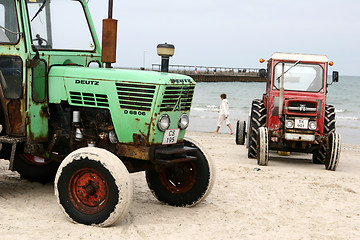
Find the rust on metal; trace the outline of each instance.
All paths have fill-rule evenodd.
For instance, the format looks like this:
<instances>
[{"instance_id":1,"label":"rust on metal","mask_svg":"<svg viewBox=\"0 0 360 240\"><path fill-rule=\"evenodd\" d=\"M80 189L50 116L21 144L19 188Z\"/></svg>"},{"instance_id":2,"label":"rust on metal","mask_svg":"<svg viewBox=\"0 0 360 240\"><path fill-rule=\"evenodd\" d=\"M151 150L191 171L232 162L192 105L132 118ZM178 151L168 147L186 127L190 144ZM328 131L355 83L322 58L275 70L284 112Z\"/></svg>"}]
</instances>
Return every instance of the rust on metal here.
<instances>
[{"instance_id":1,"label":"rust on metal","mask_svg":"<svg viewBox=\"0 0 360 240\"><path fill-rule=\"evenodd\" d=\"M48 106L42 106L41 109L40 113L40 117L43 118L48 119L50 114L49 111L49 110Z\"/></svg>"},{"instance_id":2,"label":"rust on metal","mask_svg":"<svg viewBox=\"0 0 360 240\"><path fill-rule=\"evenodd\" d=\"M117 31L117 20L113 19L104 19L103 22L103 26L102 47L102 59L101 57L102 62L107 63L115 63L116 61L116 51Z\"/></svg>"},{"instance_id":3,"label":"rust on metal","mask_svg":"<svg viewBox=\"0 0 360 240\"><path fill-rule=\"evenodd\" d=\"M11 135L20 136L24 136L25 134L25 122L23 119L21 111L21 101L18 99L14 100L10 100L8 104L7 105L7 111L9 118L10 129L10 133Z\"/></svg>"},{"instance_id":4,"label":"rust on metal","mask_svg":"<svg viewBox=\"0 0 360 240\"><path fill-rule=\"evenodd\" d=\"M150 148L145 146L139 146L137 147L133 145L127 144L118 143L116 146L116 154L119 156L121 156L133 158L144 160L148 160L151 159L150 156Z\"/></svg>"}]
</instances>

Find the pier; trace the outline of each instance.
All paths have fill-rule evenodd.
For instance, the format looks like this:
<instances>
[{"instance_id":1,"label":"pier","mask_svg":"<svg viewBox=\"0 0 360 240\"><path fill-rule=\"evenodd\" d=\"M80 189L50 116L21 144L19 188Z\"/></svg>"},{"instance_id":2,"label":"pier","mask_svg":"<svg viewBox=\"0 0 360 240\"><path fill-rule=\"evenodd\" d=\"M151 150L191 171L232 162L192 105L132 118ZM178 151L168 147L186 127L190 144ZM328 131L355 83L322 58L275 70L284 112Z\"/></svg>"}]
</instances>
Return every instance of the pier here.
<instances>
[{"instance_id":1,"label":"pier","mask_svg":"<svg viewBox=\"0 0 360 240\"><path fill-rule=\"evenodd\" d=\"M191 77L198 82L237 82L235 81L242 82L264 82L266 78L261 78L259 75L259 69L253 68L241 68L219 67L201 66L179 65L169 65L169 72L187 75ZM162 65L158 64L152 64L152 71L160 71Z\"/></svg>"}]
</instances>

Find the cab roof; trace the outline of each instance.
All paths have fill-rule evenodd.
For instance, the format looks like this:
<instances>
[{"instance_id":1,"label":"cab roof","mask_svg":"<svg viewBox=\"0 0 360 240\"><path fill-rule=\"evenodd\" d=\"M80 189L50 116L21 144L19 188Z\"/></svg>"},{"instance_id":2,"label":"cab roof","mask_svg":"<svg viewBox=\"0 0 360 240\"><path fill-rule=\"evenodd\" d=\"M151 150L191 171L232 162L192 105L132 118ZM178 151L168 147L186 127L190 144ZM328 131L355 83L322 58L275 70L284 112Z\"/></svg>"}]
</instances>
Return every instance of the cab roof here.
<instances>
[{"instance_id":1,"label":"cab roof","mask_svg":"<svg viewBox=\"0 0 360 240\"><path fill-rule=\"evenodd\" d=\"M283 53L275 52L271 57L271 59L280 60L289 60L296 61L300 60L300 61L319 62L323 62L327 63L329 60L327 56L325 55L306 54L292 53Z\"/></svg>"}]
</instances>

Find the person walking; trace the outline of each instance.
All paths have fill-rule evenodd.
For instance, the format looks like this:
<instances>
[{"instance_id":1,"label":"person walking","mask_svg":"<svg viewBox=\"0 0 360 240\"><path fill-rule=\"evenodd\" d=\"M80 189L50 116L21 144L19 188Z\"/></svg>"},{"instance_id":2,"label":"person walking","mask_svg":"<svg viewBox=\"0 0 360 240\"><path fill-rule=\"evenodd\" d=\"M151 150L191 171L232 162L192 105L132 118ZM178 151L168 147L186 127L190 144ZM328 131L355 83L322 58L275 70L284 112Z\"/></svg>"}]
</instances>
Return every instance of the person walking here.
<instances>
[{"instance_id":1,"label":"person walking","mask_svg":"<svg viewBox=\"0 0 360 240\"><path fill-rule=\"evenodd\" d=\"M222 101L220 105L218 122L216 131L212 132L217 134L223 122L225 121L225 124L229 127L231 136L234 132L231 126L229 118L229 103L227 99L227 95L224 93L223 92L220 96L220 97Z\"/></svg>"}]
</instances>

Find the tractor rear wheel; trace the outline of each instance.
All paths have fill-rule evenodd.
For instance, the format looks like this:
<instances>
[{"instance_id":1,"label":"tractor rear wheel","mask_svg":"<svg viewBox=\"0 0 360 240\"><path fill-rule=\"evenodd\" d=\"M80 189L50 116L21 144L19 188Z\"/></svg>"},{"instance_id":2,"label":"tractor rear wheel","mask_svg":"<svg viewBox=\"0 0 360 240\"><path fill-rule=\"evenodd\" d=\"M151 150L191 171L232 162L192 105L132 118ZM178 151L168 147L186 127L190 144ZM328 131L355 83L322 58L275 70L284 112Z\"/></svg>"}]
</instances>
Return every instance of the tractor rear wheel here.
<instances>
[{"instance_id":1,"label":"tractor rear wheel","mask_svg":"<svg viewBox=\"0 0 360 240\"><path fill-rule=\"evenodd\" d=\"M327 143L328 149L327 153L328 152L325 162L325 167L326 169L331 171L335 171L339 162L340 155L341 149L341 135L336 132L332 132L329 136L328 141L328 145Z\"/></svg>"},{"instance_id":2,"label":"tractor rear wheel","mask_svg":"<svg viewBox=\"0 0 360 240\"><path fill-rule=\"evenodd\" d=\"M254 99L252 103L249 122L248 135L247 133L248 157L251 158L256 158L257 154L257 150L256 148L257 144L258 130L261 127L265 127L266 123L266 110L262 101L258 99Z\"/></svg>"},{"instance_id":3,"label":"tractor rear wheel","mask_svg":"<svg viewBox=\"0 0 360 240\"><path fill-rule=\"evenodd\" d=\"M14 161L14 170L20 174L21 178L36 182L44 183L53 182L58 168L60 164L59 162L52 161L42 157L31 154L21 153L16 153Z\"/></svg>"},{"instance_id":4,"label":"tractor rear wheel","mask_svg":"<svg viewBox=\"0 0 360 240\"><path fill-rule=\"evenodd\" d=\"M247 122L238 120L237 122L236 129L236 138L235 140L236 144L240 145L244 145L245 141L245 137L246 133L245 132L245 127L246 123Z\"/></svg>"},{"instance_id":5,"label":"tractor rear wheel","mask_svg":"<svg viewBox=\"0 0 360 240\"><path fill-rule=\"evenodd\" d=\"M267 128L263 127L260 127L258 130L259 134L257 140L257 159L258 165L262 166L266 166L268 165L269 151L268 136L268 132Z\"/></svg>"},{"instance_id":6,"label":"tractor rear wheel","mask_svg":"<svg viewBox=\"0 0 360 240\"><path fill-rule=\"evenodd\" d=\"M72 221L88 225L95 225L103 227L109 226L117 222L126 215L132 198L132 186L130 176L125 166L117 156L104 149L92 147L85 147L77 150L68 155L61 164L57 173L55 180L55 193L57 200L64 212Z\"/></svg>"},{"instance_id":7,"label":"tractor rear wheel","mask_svg":"<svg viewBox=\"0 0 360 240\"><path fill-rule=\"evenodd\" d=\"M204 149L200 148L200 145L193 140L185 137L184 142L185 146L196 148L197 150L187 154L198 158L195 160L171 164L172 165L156 170L150 170L146 171L146 179L149 187L154 196L160 201L172 206L183 207L191 207L201 202L210 192L213 186L215 177L215 169L209 155L208 155Z\"/></svg>"},{"instance_id":8,"label":"tractor rear wheel","mask_svg":"<svg viewBox=\"0 0 360 240\"><path fill-rule=\"evenodd\" d=\"M325 108L324 127L324 134L328 135L335 131L336 130L335 123L336 125L335 114L335 108L331 105L326 105ZM320 149L313 153L313 163L316 164L323 164L325 163L326 155L326 144L323 143L320 147Z\"/></svg>"}]
</instances>

